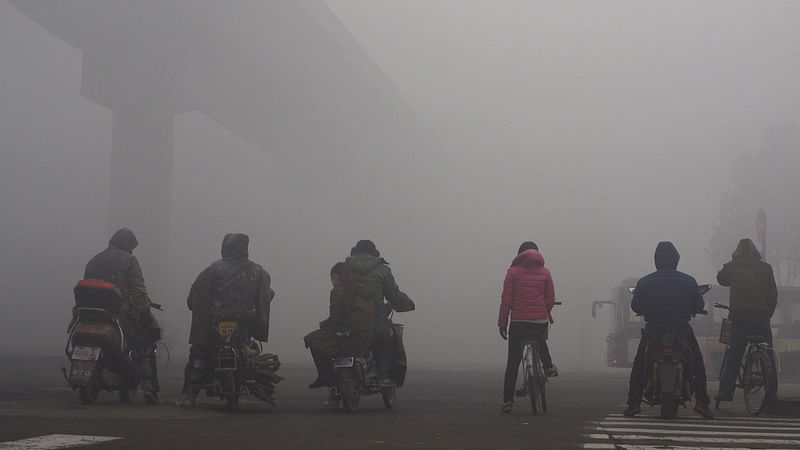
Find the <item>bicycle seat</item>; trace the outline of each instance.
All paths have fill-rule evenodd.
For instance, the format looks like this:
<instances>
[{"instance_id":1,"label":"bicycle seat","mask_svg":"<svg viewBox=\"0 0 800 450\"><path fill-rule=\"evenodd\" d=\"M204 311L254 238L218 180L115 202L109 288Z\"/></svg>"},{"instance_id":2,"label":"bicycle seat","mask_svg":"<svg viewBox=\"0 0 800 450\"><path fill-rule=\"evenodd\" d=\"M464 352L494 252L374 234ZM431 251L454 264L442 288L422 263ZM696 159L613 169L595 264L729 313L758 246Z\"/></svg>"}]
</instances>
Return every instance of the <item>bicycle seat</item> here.
<instances>
[{"instance_id":1,"label":"bicycle seat","mask_svg":"<svg viewBox=\"0 0 800 450\"><path fill-rule=\"evenodd\" d=\"M534 340L530 339L526 339L526 340L521 341L520 345L536 345L537 342Z\"/></svg>"},{"instance_id":2,"label":"bicycle seat","mask_svg":"<svg viewBox=\"0 0 800 450\"><path fill-rule=\"evenodd\" d=\"M766 339L762 336L748 336L745 338L747 343L752 344L757 344L766 342Z\"/></svg>"}]
</instances>

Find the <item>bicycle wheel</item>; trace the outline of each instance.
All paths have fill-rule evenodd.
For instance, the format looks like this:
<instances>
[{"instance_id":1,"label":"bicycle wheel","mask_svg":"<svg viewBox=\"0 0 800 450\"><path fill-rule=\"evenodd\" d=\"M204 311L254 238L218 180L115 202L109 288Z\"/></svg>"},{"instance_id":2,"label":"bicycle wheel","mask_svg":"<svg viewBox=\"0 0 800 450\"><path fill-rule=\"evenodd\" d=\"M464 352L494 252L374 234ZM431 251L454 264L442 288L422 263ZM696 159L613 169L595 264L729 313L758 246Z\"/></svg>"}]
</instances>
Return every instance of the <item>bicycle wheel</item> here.
<instances>
[{"instance_id":1,"label":"bicycle wheel","mask_svg":"<svg viewBox=\"0 0 800 450\"><path fill-rule=\"evenodd\" d=\"M766 391L767 373L770 364L768 356L764 350L758 350L749 354L745 364L742 386L744 393L744 401L747 412L752 415L758 415L762 410L764 406L766 398Z\"/></svg>"},{"instance_id":2,"label":"bicycle wheel","mask_svg":"<svg viewBox=\"0 0 800 450\"><path fill-rule=\"evenodd\" d=\"M529 361L528 370L526 374L526 379L528 386L528 392L532 410L532 414L536 415L540 412L546 411L546 403L544 389L544 375L542 365L537 352L535 346L531 346L532 350L529 354Z\"/></svg>"},{"instance_id":3,"label":"bicycle wheel","mask_svg":"<svg viewBox=\"0 0 800 450\"><path fill-rule=\"evenodd\" d=\"M726 365L728 361L728 355L731 348L727 346L723 354L723 358L720 367L719 372L720 388L718 388L718 394L715 401L715 409L719 409L720 402L719 398L720 398L723 374L725 373L726 369Z\"/></svg>"}]
</instances>

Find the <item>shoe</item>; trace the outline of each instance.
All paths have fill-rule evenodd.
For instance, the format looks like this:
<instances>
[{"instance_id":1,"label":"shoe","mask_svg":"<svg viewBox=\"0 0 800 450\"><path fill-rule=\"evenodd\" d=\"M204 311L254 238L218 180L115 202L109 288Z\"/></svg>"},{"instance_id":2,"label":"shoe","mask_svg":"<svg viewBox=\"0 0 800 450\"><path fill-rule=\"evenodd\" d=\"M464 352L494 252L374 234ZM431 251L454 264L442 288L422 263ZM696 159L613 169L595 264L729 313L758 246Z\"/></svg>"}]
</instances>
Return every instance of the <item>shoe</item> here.
<instances>
[{"instance_id":1,"label":"shoe","mask_svg":"<svg viewBox=\"0 0 800 450\"><path fill-rule=\"evenodd\" d=\"M556 366L554 365L550 368L545 369L545 375L548 377L557 377L558 375L558 370Z\"/></svg>"},{"instance_id":2,"label":"shoe","mask_svg":"<svg viewBox=\"0 0 800 450\"><path fill-rule=\"evenodd\" d=\"M623 416L630 417L632 417L642 412L640 405L641 404L629 404L626 410L623 412Z\"/></svg>"},{"instance_id":3,"label":"shoe","mask_svg":"<svg viewBox=\"0 0 800 450\"><path fill-rule=\"evenodd\" d=\"M147 404L152 405L158 405L159 403L158 396L157 392L145 391L144 390L143 395L143 396Z\"/></svg>"},{"instance_id":4,"label":"shoe","mask_svg":"<svg viewBox=\"0 0 800 450\"><path fill-rule=\"evenodd\" d=\"M516 397L524 397L528 395L528 390L526 385L525 387L518 389L515 392Z\"/></svg>"},{"instance_id":5,"label":"shoe","mask_svg":"<svg viewBox=\"0 0 800 450\"><path fill-rule=\"evenodd\" d=\"M719 394L714 397L715 402L716 401L720 401L729 402L733 401L733 395L732 393L730 394Z\"/></svg>"},{"instance_id":6,"label":"shoe","mask_svg":"<svg viewBox=\"0 0 800 450\"><path fill-rule=\"evenodd\" d=\"M309 390L310 389L316 389L318 388L327 386L328 384L327 380L322 379L324 378L318 377L315 381L308 385Z\"/></svg>"},{"instance_id":7,"label":"shoe","mask_svg":"<svg viewBox=\"0 0 800 450\"><path fill-rule=\"evenodd\" d=\"M378 383L380 387L395 387L396 383L391 379L387 377L381 379Z\"/></svg>"},{"instance_id":8,"label":"shoe","mask_svg":"<svg viewBox=\"0 0 800 450\"><path fill-rule=\"evenodd\" d=\"M713 414L709 408L708 403L700 401L697 401L693 410L702 416L708 419L713 419L715 418Z\"/></svg>"},{"instance_id":9,"label":"shoe","mask_svg":"<svg viewBox=\"0 0 800 450\"><path fill-rule=\"evenodd\" d=\"M512 401L506 401L508 402L504 402L502 406L502 412L505 413L511 413L512 409L513 403Z\"/></svg>"}]
</instances>

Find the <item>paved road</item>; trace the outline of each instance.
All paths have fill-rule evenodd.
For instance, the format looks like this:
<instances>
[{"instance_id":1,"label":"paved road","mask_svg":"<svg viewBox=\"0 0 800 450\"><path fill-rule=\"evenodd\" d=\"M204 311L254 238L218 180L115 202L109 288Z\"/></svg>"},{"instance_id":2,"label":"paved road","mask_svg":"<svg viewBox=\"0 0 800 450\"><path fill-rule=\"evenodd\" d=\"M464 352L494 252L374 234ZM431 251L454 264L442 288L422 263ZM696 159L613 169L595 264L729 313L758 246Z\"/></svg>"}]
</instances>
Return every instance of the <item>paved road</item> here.
<instances>
[{"instance_id":1,"label":"paved road","mask_svg":"<svg viewBox=\"0 0 800 450\"><path fill-rule=\"evenodd\" d=\"M548 384L550 410L544 415L532 416L524 398L519 400L512 414L499 413L502 369L455 371L410 370L407 385L399 391L395 410L385 410L379 396L363 398L360 412L353 415L320 409L325 393L304 388L313 376L312 368L284 366L281 370L286 379L278 388L278 406L274 407L258 402L245 402L234 416L225 412L223 402L205 398L197 409L187 410L173 406L181 380L174 370L161 378L166 392L162 406L147 407L139 397L134 405L120 405L113 393L104 393L96 405L82 406L60 377L60 360L3 358L5 366L0 373L0 450L5 442L56 434L113 437L121 439L92 443L91 448L335 448L339 449L424 448L482 449L505 448L651 448L655 445L673 445L677 447L752 448L800 448L800 424L788 418L771 424L767 420L744 418L743 407L734 403L722 411L718 421L705 421L686 409L680 411L681 420L666 422L655 419L657 409L645 409L643 418L629 419L619 417L627 383L625 374L563 373Z\"/></svg>"}]
</instances>

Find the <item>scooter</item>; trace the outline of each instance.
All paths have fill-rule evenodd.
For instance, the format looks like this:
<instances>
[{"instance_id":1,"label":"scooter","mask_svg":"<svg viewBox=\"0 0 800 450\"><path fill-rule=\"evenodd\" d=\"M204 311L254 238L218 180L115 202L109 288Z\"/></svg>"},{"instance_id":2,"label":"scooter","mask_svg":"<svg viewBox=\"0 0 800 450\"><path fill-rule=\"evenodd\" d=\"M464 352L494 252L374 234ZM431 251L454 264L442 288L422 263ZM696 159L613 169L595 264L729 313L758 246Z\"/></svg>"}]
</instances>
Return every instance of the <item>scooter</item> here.
<instances>
[{"instance_id":1,"label":"scooter","mask_svg":"<svg viewBox=\"0 0 800 450\"><path fill-rule=\"evenodd\" d=\"M137 376L134 364L140 356L147 357L147 355L138 355L136 350L128 348L129 344L118 318L123 300L120 292L113 283L92 279L79 281L74 289L76 316L68 329L69 336L64 354L70 359L70 371L62 367L62 372L67 382L74 390L78 390L80 401L85 404L94 403L102 390L111 391L118 391L121 402L128 403L132 401L140 382ZM154 308L161 309L159 304L151 304Z\"/></svg>"}]
</instances>

